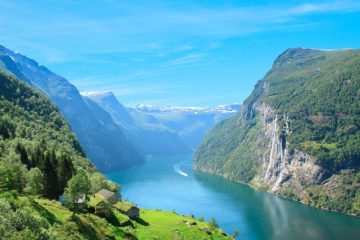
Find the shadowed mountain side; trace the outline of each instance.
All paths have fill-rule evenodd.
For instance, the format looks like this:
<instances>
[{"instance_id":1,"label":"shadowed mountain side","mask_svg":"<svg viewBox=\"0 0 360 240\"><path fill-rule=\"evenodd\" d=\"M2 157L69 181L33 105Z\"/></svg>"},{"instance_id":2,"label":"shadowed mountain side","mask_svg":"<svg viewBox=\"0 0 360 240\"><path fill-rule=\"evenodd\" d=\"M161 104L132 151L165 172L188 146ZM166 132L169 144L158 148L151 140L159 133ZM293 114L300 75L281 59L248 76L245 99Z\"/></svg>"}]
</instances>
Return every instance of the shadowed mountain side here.
<instances>
[{"instance_id":1,"label":"shadowed mountain side","mask_svg":"<svg viewBox=\"0 0 360 240\"><path fill-rule=\"evenodd\" d=\"M95 114L92 112L95 108L85 102L77 89L65 79L60 76L53 73L33 60L0 46L0 59L1 63L0 67L12 73L24 81L39 89L51 98L58 107L66 119L77 136L86 153L99 169L105 171L126 168L135 164L140 164L143 160L141 156L134 148L120 127L114 124L103 124L102 119L107 117L105 112Z\"/></svg>"},{"instance_id":2,"label":"shadowed mountain side","mask_svg":"<svg viewBox=\"0 0 360 240\"><path fill-rule=\"evenodd\" d=\"M127 136L136 148L144 157L154 155L165 155L191 153L191 150L184 141L177 133L160 124L153 125L139 121L129 114L128 110L119 102L111 92L107 92L103 93L82 93L85 99L89 102L96 104L109 114L114 122L123 129Z\"/></svg>"}]
</instances>

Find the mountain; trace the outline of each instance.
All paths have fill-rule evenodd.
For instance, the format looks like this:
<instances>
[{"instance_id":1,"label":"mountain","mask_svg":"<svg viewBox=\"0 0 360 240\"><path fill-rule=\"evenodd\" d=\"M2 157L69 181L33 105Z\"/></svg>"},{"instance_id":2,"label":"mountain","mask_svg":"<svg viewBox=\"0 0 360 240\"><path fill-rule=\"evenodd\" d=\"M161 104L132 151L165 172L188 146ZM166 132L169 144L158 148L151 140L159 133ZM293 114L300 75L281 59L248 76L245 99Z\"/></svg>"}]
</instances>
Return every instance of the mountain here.
<instances>
[{"instance_id":1,"label":"mountain","mask_svg":"<svg viewBox=\"0 0 360 240\"><path fill-rule=\"evenodd\" d=\"M149 124L149 121L138 121L139 119L132 116L126 107L121 104L111 92L82 92L82 94L87 101L96 104L111 115L113 121L123 129L127 136L136 148L143 156L162 155L183 154L190 153L191 150L184 141L176 132L171 130L160 124Z\"/></svg>"},{"instance_id":2,"label":"mountain","mask_svg":"<svg viewBox=\"0 0 360 240\"><path fill-rule=\"evenodd\" d=\"M112 207L108 202L103 202L105 206L105 214L95 213L91 205L86 199L101 189L106 189L118 193L119 187L105 178L86 157L70 127L60 113L59 109L41 92L16 78L13 74L0 70L0 221L0 239L16 240L21 239L76 239L80 240L147 239L169 239L173 238L196 239L207 239L210 234L212 239L232 239L220 229L203 221L193 218L159 210L150 210L140 209L140 219L133 219ZM79 198L75 198L77 209L76 215L73 206L66 201L62 204L56 200L62 193L75 193L87 187L85 198L81 197L83 203L79 202ZM134 206L126 202L121 201L116 206Z\"/></svg>"},{"instance_id":3,"label":"mountain","mask_svg":"<svg viewBox=\"0 0 360 240\"><path fill-rule=\"evenodd\" d=\"M20 79L45 93L57 105L64 116L77 136L88 157L93 161L98 168L104 171L119 169L124 168L140 163L144 160L126 136L121 127L112 122L110 115L93 104L83 99L78 90L64 78L50 71L33 60L22 55L0 46L0 69L14 75Z\"/></svg>"},{"instance_id":4,"label":"mountain","mask_svg":"<svg viewBox=\"0 0 360 240\"><path fill-rule=\"evenodd\" d=\"M45 173L45 191L44 195L50 198L56 198L63 193L67 182L79 167L86 169L89 173L95 172L95 167L87 160L83 151L74 134L72 133L68 124L62 117L56 106L40 93L30 88L27 84L23 84L13 76L0 71L0 145L2 150L0 151L1 167L5 167L8 163L10 168L24 164L27 168L38 167ZM21 172L14 171L12 177L7 176L2 168L1 177L3 181L8 177L10 182L22 181L20 176ZM0 188L4 188L4 182L2 181ZM25 183L18 182L21 185Z\"/></svg>"},{"instance_id":5,"label":"mountain","mask_svg":"<svg viewBox=\"0 0 360 240\"><path fill-rule=\"evenodd\" d=\"M211 130L195 153L193 167L198 170L214 173L233 180L247 183L254 187L325 209L357 215L360 215L360 91L360 50L350 50L328 51L301 48L289 49L280 55L264 78L256 84L255 88L235 117L221 122Z\"/></svg>"},{"instance_id":6,"label":"mountain","mask_svg":"<svg viewBox=\"0 0 360 240\"><path fill-rule=\"evenodd\" d=\"M166 128L177 133L185 142L189 146L194 149L200 144L208 130L220 121L233 116L241 106L240 104L228 104L215 107L192 107L170 106L161 107L149 105L138 105L129 109L131 115L141 124L146 124L155 127L157 126Z\"/></svg>"},{"instance_id":7,"label":"mountain","mask_svg":"<svg viewBox=\"0 0 360 240\"><path fill-rule=\"evenodd\" d=\"M130 128L135 126L136 125L134 121L125 106L120 103L117 99L112 92L96 92L92 91L94 92L81 92L81 95L86 98L91 100L97 103L105 110L110 113L114 120L118 124L124 128Z\"/></svg>"},{"instance_id":8,"label":"mountain","mask_svg":"<svg viewBox=\"0 0 360 240\"><path fill-rule=\"evenodd\" d=\"M160 107L148 105L138 105L134 107L127 108L119 102L112 92L82 92L83 97L89 102L92 102L97 104L112 116L113 121L123 129L133 144L143 156L160 155L183 154L190 153L201 141L204 137L206 132L219 121L234 115L241 105L235 104L223 105L215 108L203 107L182 107L174 106Z\"/></svg>"}]
</instances>

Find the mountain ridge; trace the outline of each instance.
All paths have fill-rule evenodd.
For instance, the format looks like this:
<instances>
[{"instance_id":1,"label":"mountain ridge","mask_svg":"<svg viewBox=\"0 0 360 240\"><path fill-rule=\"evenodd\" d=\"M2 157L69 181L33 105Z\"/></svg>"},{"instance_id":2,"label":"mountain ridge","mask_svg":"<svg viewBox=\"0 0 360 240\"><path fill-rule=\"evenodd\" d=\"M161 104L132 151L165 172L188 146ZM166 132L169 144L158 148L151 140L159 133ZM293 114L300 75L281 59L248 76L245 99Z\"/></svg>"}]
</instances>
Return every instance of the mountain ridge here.
<instances>
[{"instance_id":1,"label":"mountain ridge","mask_svg":"<svg viewBox=\"0 0 360 240\"><path fill-rule=\"evenodd\" d=\"M155 155L162 155L190 153L200 142L203 138L208 130L218 122L234 115L241 106L240 104L226 104L215 107L204 107L160 106L141 104L134 107L127 107L120 103L111 91L89 91L81 93L84 98L93 100L108 112L116 123L123 127L129 138L138 149L145 157Z\"/></svg>"},{"instance_id":2,"label":"mountain ridge","mask_svg":"<svg viewBox=\"0 0 360 240\"><path fill-rule=\"evenodd\" d=\"M254 187L325 209L359 215L360 192L356 186L360 183L359 178L360 140L359 136L360 124L360 64L360 50L325 51L299 48L285 50L274 62L273 66L261 81L257 83L253 91L245 101L243 106L236 116L220 123L209 133L194 155L194 168L200 170L217 174L233 180L247 183Z\"/></svg>"},{"instance_id":3,"label":"mountain ridge","mask_svg":"<svg viewBox=\"0 0 360 240\"><path fill-rule=\"evenodd\" d=\"M51 98L57 105L62 113L70 124L85 151L91 160L96 164L98 168L106 171L125 168L142 163L143 159L126 136L120 126L111 124L111 128L107 128L96 115L91 112L88 105L74 85L73 85L64 78L52 72L45 67L40 65L35 61L24 56L19 53L16 53L0 45L0 62L0 68L15 75L21 80L28 83L41 91ZM103 115L99 118L108 118L106 112L101 112ZM1 59L6 59L5 63Z\"/></svg>"},{"instance_id":4,"label":"mountain ridge","mask_svg":"<svg viewBox=\"0 0 360 240\"><path fill-rule=\"evenodd\" d=\"M154 125L154 122L149 123L148 119L139 119L130 114L127 108L119 102L112 92L92 92L90 93L86 92L81 94L83 94L84 98L99 105L104 111L108 112L115 123L122 127L126 135L135 147L142 155L145 158L150 156L159 155L185 154L191 152L191 150L183 140L174 132L162 125Z\"/></svg>"}]
</instances>

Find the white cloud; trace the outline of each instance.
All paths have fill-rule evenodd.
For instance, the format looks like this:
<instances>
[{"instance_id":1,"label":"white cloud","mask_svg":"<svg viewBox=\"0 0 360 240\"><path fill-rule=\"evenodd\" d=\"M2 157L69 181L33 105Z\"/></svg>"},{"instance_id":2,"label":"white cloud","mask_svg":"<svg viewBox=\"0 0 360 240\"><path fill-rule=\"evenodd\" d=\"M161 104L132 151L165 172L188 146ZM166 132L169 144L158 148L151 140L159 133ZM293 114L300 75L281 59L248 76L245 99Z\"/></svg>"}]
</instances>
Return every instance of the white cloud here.
<instances>
[{"instance_id":1,"label":"white cloud","mask_svg":"<svg viewBox=\"0 0 360 240\"><path fill-rule=\"evenodd\" d=\"M98 8L104 17L100 18L96 16L79 15L76 8L81 6L71 2L73 11L56 11L57 3L49 12L41 11L31 4L21 3L15 8L14 4L9 1L3 1L0 10L0 40L7 42L12 42L4 36L5 31L12 31L12 41L25 50L30 42L35 50L39 51L48 62L54 62L67 61L72 58L90 53L143 52L154 52L159 56L163 56L172 51L188 51L197 47L190 43L183 44L186 39L195 38L211 38L219 40L236 36L240 36L253 33L269 31L283 27L298 27L300 18L309 14L319 13L358 11L360 6L359 1L329 1L317 3L308 3L295 6L228 7L208 8L194 5L186 5L180 10L168 4L158 2L155 9L153 3L138 4L135 9L134 4L122 2L118 4L115 0L111 3L118 12L112 12L108 14L101 12L103 8ZM94 6L107 5L101 1L95 1ZM70 51L63 52L69 47L76 50L76 54ZM36 42L44 42L48 43L41 46L36 46ZM14 19L11 14L21 13ZM205 44L200 40L197 45Z\"/></svg>"},{"instance_id":2,"label":"white cloud","mask_svg":"<svg viewBox=\"0 0 360 240\"><path fill-rule=\"evenodd\" d=\"M106 84L109 89L115 89L115 93L121 96L145 94L156 94L170 92L182 86L175 86L148 85L151 81L160 77L165 81L171 82L171 74L177 73L209 64L212 52L221 47L225 39L261 32L267 32L289 28L294 29L309 28L313 26L318 26L319 22L309 21L305 18L313 14L342 13L360 10L360 1L322 1L315 3L309 0L307 4L291 5L287 2L282 5L267 5L252 7L229 6L207 7L184 3L182 8L178 8L167 2L161 2L149 1L142 4L135 4L131 1L108 1L95 0L91 2L98 12L88 14L89 9L84 9L79 1L53 1L43 8L26 1L15 3L9 0L1 0L0 5L0 43L30 56L35 56L36 60L45 65L52 64L85 62L91 64L97 64L119 70L110 70L109 74L93 75L69 80L82 90L108 90L102 88ZM126 55L130 58L118 60L120 56ZM109 53L117 56L107 58ZM117 66L119 60L125 64ZM178 99L181 103L187 99ZM151 62L155 57L157 62ZM126 64L133 67L128 69ZM207 98L202 101L212 100ZM217 96L221 98L227 96Z\"/></svg>"},{"instance_id":3,"label":"white cloud","mask_svg":"<svg viewBox=\"0 0 360 240\"><path fill-rule=\"evenodd\" d=\"M128 101L126 105L131 106L139 104L141 104L147 105L145 104L164 106L172 105L177 106L192 106L195 102L200 106L208 106L208 103L215 100L219 101L219 100L225 103L229 103L229 102L233 101L234 98L239 99L240 99L240 94L238 93L230 93L228 94L223 94L214 96L202 97L195 97L193 96L185 98L159 98L155 99L151 98L142 100L141 103L138 102L140 101L129 102ZM121 95L119 95L119 98L121 98Z\"/></svg>"},{"instance_id":4,"label":"white cloud","mask_svg":"<svg viewBox=\"0 0 360 240\"><path fill-rule=\"evenodd\" d=\"M190 53L184 56L179 57L175 59L169 61L168 64L173 66L180 65L191 64L197 62L198 62L204 59L208 54L203 53L199 53L193 52L194 53Z\"/></svg>"},{"instance_id":5,"label":"white cloud","mask_svg":"<svg viewBox=\"0 0 360 240\"><path fill-rule=\"evenodd\" d=\"M335 2L319 3L317 4L309 3L294 7L294 8L290 9L289 13L292 14L305 14L314 13L329 12L333 12L354 11L358 11L360 7L360 3L359 2L347 1L333 1Z\"/></svg>"},{"instance_id":6,"label":"white cloud","mask_svg":"<svg viewBox=\"0 0 360 240\"><path fill-rule=\"evenodd\" d=\"M115 94L114 95L123 97L124 96L129 96L133 95L138 96L142 94L150 95L154 95L164 93L168 93L171 91L177 90L180 88L184 88L187 86L181 85L176 85L156 86L143 85L139 86L127 87L122 87L118 86L118 88L111 91Z\"/></svg>"}]
</instances>

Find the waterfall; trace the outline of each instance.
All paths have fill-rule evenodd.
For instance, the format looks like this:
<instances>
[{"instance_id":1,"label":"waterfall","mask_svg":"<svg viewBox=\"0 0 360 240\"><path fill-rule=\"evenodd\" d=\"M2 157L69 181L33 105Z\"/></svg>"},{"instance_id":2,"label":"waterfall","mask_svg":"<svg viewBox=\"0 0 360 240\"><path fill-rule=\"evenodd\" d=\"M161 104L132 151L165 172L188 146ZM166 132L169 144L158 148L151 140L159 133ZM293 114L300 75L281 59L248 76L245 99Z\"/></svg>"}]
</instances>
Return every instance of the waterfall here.
<instances>
[{"instance_id":1,"label":"waterfall","mask_svg":"<svg viewBox=\"0 0 360 240\"><path fill-rule=\"evenodd\" d=\"M283 175L285 167L284 151L286 151L286 149L281 149L280 161L280 165L278 171L280 171L280 174L273 188L272 187L272 191L276 191L279 187L281 182L283 179Z\"/></svg>"},{"instance_id":2,"label":"waterfall","mask_svg":"<svg viewBox=\"0 0 360 240\"><path fill-rule=\"evenodd\" d=\"M264 179L265 180L267 180L269 177L270 170L272 165L273 165L273 155L276 143L277 126L277 116L276 114L275 118L273 134L272 140L272 144L270 154L269 164L268 165Z\"/></svg>"},{"instance_id":3,"label":"waterfall","mask_svg":"<svg viewBox=\"0 0 360 240\"><path fill-rule=\"evenodd\" d=\"M284 173L285 165L286 164L285 159L285 155L287 150L286 149L286 138L281 138L280 141L281 139L280 145L281 149L280 154L280 163L278 166L278 172L280 172L280 174L273 188L272 187L272 191L276 191L279 187L281 182L282 182ZM285 124L286 133L288 133L288 117L284 116L284 119L286 119ZM282 142L285 141L285 143Z\"/></svg>"}]
</instances>

